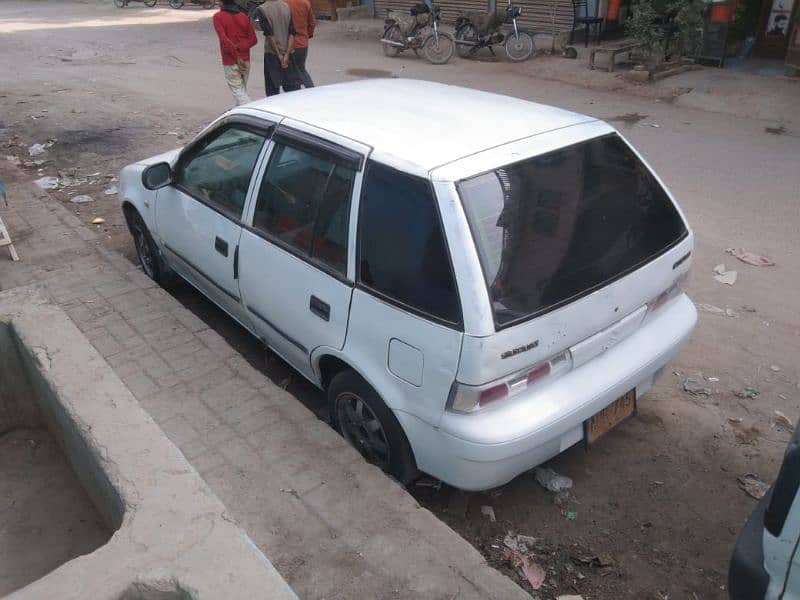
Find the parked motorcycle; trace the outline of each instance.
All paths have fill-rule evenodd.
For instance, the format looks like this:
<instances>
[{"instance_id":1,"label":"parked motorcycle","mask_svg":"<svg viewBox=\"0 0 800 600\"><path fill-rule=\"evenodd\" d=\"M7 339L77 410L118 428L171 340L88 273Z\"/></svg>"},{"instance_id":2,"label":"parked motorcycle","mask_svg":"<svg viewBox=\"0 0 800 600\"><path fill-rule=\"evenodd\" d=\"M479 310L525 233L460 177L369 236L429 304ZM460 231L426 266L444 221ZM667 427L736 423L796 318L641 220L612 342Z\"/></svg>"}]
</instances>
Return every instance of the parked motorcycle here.
<instances>
[{"instance_id":1,"label":"parked motorcycle","mask_svg":"<svg viewBox=\"0 0 800 600\"><path fill-rule=\"evenodd\" d=\"M408 13L398 10L388 10L382 40L384 52L388 57L393 57L406 50L412 49L417 55L420 49L428 61L434 64L443 64L448 62L454 53L455 45L454 39L450 34L440 31L438 26L441 10L439 6L433 4L432 9L426 4L417 2Z\"/></svg>"},{"instance_id":2,"label":"parked motorcycle","mask_svg":"<svg viewBox=\"0 0 800 600\"><path fill-rule=\"evenodd\" d=\"M508 4L505 10L498 10L492 13L468 13L458 18L456 22L455 44L460 57L473 57L480 49L487 48L495 56L493 46L503 44L510 60L520 62L528 59L534 51L534 42L532 36L528 33L519 29L517 21L522 12L521 7L515 6L508 0ZM505 23L513 25L513 31L507 35L500 30Z\"/></svg>"},{"instance_id":3,"label":"parked motorcycle","mask_svg":"<svg viewBox=\"0 0 800 600\"><path fill-rule=\"evenodd\" d=\"M151 7L156 6L157 0L114 0L115 6L119 8L123 8L127 6L132 1L139 1L143 3L146 7Z\"/></svg>"},{"instance_id":4,"label":"parked motorcycle","mask_svg":"<svg viewBox=\"0 0 800 600\"><path fill-rule=\"evenodd\" d=\"M189 0L191 4L197 4L201 5L205 9L210 9L214 7L215 3L213 0ZM169 5L174 9L179 9L183 7L185 3L185 0L169 0Z\"/></svg>"}]
</instances>

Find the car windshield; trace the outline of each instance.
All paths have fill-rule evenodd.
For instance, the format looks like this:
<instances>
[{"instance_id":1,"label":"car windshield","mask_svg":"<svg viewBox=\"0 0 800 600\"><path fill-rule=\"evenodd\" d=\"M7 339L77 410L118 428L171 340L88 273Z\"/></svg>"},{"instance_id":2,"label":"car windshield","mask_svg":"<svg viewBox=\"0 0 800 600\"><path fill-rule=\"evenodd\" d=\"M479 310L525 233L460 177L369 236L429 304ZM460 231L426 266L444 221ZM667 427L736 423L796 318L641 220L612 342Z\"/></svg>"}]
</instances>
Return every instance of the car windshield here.
<instances>
[{"instance_id":1,"label":"car windshield","mask_svg":"<svg viewBox=\"0 0 800 600\"><path fill-rule=\"evenodd\" d=\"M578 298L624 275L668 249L686 234L686 228L678 212L662 187L626 144L617 135L608 135L516 163L461 181L458 189L474 238L491 299L496 325L500 327L540 314Z\"/></svg>"}]
</instances>

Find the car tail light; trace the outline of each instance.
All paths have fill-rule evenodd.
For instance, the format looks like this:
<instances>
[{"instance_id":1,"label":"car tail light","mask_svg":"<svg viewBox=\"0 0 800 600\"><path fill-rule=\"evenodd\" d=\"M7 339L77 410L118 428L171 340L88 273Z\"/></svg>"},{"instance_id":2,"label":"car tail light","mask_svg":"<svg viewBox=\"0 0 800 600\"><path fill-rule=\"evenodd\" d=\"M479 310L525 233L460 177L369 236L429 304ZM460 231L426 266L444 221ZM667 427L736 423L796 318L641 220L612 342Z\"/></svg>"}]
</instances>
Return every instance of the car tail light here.
<instances>
[{"instance_id":1,"label":"car tail light","mask_svg":"<svg viewBox=\"0 0 800 600\"><path fill-rule=\"evenodd\" d=\"M475 386L467 385L456 382L452 386L447 406L448 410L456 412L469 413L477 411L488 405L503 399L515 396L547 379L564 374L571 369L571 357L568 350L547 360L506 377L481 386Z\"/></svg>"},{"instance_id":2,"label":"car tail light","mask_svg":"<svg viewBox=\"0 0 800 600\"><path fill-rule=\"evenodd\" d=\"M689 272L687 271L676 278L670 286L663 292L656 297L652 301L648 302L648 314L653 312L668 302L669 300L678 296L685 290L688 280L688 276Z\"/></svg>"}]
</instances>

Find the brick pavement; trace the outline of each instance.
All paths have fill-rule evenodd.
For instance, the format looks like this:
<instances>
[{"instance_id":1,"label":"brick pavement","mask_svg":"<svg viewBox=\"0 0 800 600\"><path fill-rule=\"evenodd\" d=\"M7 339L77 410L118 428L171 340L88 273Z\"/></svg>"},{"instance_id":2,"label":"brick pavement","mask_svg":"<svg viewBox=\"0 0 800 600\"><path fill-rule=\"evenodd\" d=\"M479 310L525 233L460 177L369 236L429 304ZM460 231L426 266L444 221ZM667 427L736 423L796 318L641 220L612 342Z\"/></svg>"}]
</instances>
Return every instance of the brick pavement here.
<instances>
[{"instance_id":1,"label":"brick pavement","mask_svg":"<svg viewBox=\"0 0 800 600\"><path fill-rule=\"evenodd\" d=\"M5 167L0 174L8 183L11 208L0 208L22 260L12 264L0 248L0 290L37 283L60 305L206 481L301 598L527 598L519 587L487 565L477 551L374 467L367 464L334 431L240 356L226 341L119 254L104 249L97 234L45 193L30 185L19 170Z\"/></svg>"}]
</instances>

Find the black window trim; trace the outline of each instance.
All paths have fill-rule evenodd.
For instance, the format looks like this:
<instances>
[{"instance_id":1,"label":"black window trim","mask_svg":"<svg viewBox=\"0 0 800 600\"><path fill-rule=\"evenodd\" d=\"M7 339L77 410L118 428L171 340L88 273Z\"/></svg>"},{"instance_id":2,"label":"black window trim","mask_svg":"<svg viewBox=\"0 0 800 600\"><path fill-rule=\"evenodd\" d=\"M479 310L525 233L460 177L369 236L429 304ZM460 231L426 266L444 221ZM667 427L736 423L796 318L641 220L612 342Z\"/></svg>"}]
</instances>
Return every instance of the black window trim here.
<instances>
[{"instance_id":1,"label":"black window trim","mask_svg":"<svg viewBox=\"0 0 800 600\"><path fill-rule=\"evenodd\" d=\"M682 216L683 233L671 244L636 264L608 279L561 301L542 308L532 313L501 324L498 323L492 303L491 291L486 276L483 261L479 260L483 280L496 332L530 321L577 301L623 278L651 262L666 254L682 243L689 235L689 230ZM486 175L494 172L499 168L511 167L532 159L563 151L590 142L610 138L617 138L631 151L633 155L647 170L654 180L664 191L668 199L680 217L681 216L672 199L653 172L639 157L630 145L618 133L609 133L602 135L588 138L556 149L551 151L532 156L466 177L455 183L459 200L465 213L460 186L462 182ZM473 244L477 250L477 237L470 219L467 220ZM690 255L688 253L678 264Z\"/></svg>"},{"instance_id":2,"label":"black window trim","mask_svg":"<svg viewBox=\"0 0 800 600\"><path fill-rule=\"evenodd\" d=\"M405 172L370 158L366 163L359 202L359 210L356 233L355 287L387 303L413 315L460 332L464 331L463 307L453 264L449 241L446 235L436 194L429 179ZM457 307L459 319L455 322L447 320L407 304L380 291L375 289L361 280L360 267L361 243L361 229L364 201L364 194L370 167L374 164L379 165L384 168L404 176L417 179L424 182L429 192L434 205L444 245L446 250L449 268L456 294Z\"/></svg>"},{"instance_id":3,"label":"black window trim","mask_svg":"<svg viewBox=\"0 0 800 600\"><path fill-rule=\"evenodd\" d=\"M182 166L184 158L206 139L213 135L215 138L229 128L236 125L244 125L241 129L247 130L265 137L264 143L259 151L259 157L263 150L264 146L270 143L277 125L269 121L246 115L232 115L222 119L216 123L214 127L205 132L202 136L193 140L182 149L176 161L174 172L177 174ZM241 214L237 217L203 198L199 197L183 186L173 182L171 186L239 226L244 226L243 218L246 206L246 198ZM258 156L249 182L252 182L258 171Z\"/></svg>"},{"instance_id":4,"label":"black window trim","mask_svg":"<svg viewBox=\"0 0 800 600\"><path fill-rule=\"evenodd\" d=\"M345 167L354 168L355 173L359 173L363 157L355 153L358 157L358 169L353 163L344 162L339 154L330 152L330 148L336 148L349 152L344 148L334 145L319 138L301 133L284 127L277 130L272 138L273 144L278 144L308 153L314 156ZM242 221L241 225L244 229L336 279L343 284L353 287L355 283L347 277L347 259L345 263L345 273L341 273L331 266L270 233ZM348 237L346 250L349 251L350 231L350 221L352 213L356 177L354 176L350 191L347 220ZM276 148L274 145L257 186L255 202L258 203L258 193L267 173ZM313 146L311 140L326 142L326 147ZM316 227L316 218L312 232L312 243ZM279 135L288 131L292 135Z\"/></svg>"},{"instance_id":5,"label":"black window trim","mask_svg":"<svg viewBox=\"0 0 800 600\"><path fill-rule=\"evenodd\" d=\"M273 142L289 145L297 149L340 165L351 168L356 172L361 172L364 160L363 154L317 136L296 130L284 125L279 125L273 135Z\"/></svg>"}]
</instances>

